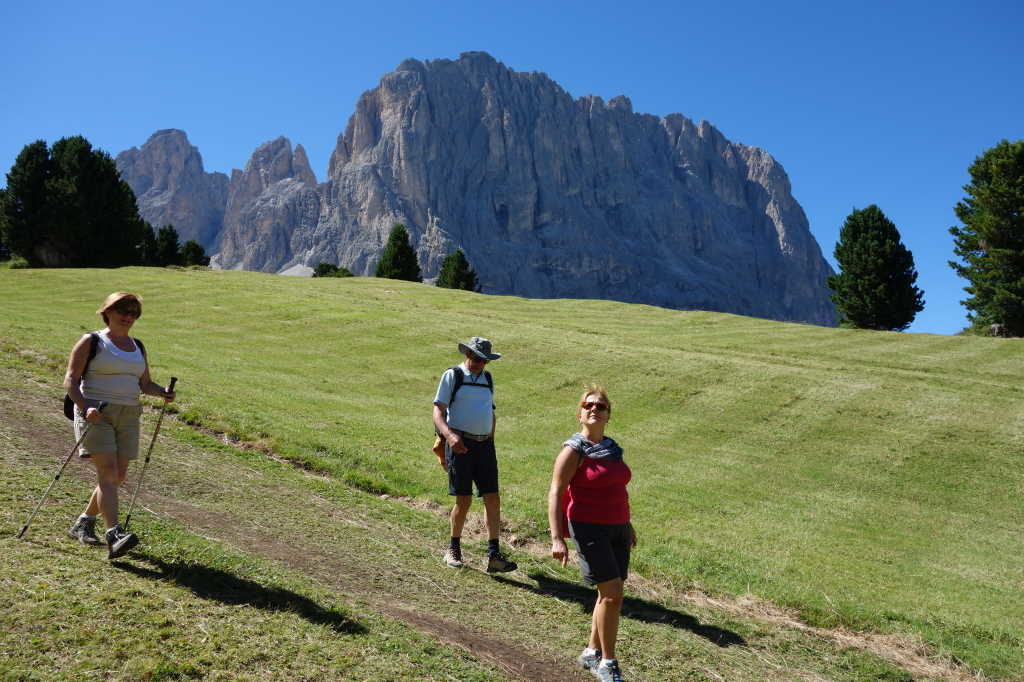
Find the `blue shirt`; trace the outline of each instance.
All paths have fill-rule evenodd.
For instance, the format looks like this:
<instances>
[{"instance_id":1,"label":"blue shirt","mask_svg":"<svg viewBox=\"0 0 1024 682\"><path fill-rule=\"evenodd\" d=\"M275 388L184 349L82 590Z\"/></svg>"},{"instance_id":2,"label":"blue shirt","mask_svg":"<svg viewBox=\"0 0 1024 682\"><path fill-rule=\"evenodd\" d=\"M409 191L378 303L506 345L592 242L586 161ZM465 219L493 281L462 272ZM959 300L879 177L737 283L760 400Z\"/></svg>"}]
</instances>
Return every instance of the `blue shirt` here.
<instances>
[{"instance_id":1,"label":"blue shirt","mask_svg":"<svg viewBox=\"0 0 1024 682\"><path fill-rule=\"evenodd\" d=\"M442 376L433 403L447 408L447 423L453 429L479 435L490 434L492 430L494 405L492 391L488 389L486 378L482 372L478 375L472 374L463 363L454 368L447 369ZM463 383L456 395L454 403L450 400L455 381L454 371L461 371L463 375Z\"/></svg>"}]
</instances>

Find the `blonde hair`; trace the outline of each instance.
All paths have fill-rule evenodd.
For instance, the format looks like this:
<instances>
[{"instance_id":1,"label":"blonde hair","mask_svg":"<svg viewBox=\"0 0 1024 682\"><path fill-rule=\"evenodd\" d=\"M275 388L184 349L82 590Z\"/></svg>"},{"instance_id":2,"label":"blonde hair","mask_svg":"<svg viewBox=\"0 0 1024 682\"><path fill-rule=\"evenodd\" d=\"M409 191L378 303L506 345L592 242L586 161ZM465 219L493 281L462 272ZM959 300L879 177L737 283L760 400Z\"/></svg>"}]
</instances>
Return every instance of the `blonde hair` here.
<instances>
[{"instance_id":1,"label":"blonde hair","mask_svg":"<svg viewBox=\"0 0 1024 682\"><path fill-rule=\"evenodd\" d=\"M138 317L141 317L142 307L142 298L132 293L123 291L121 292L115 292L108 295L101 306L96 312L100 314L105 324L109 323L106 313L109 310L118 306L124 302L134 302L138 307L139 313Z\"/></svg>"},{"instance_id":2,"label":"blonde hair","mask_svg":"<svg viewBox=\"0 0 1024 682\"><path fill-rule=\"evenodd\" d=\"M599 396L604 403L608 406L608 413L610 417L612 407L611 402L604 388L597 384L590 384L579 398L578 402L576 415L578 421L582 418L583 404L588 396L593 395Z\"/></svg>"}]
</instances>

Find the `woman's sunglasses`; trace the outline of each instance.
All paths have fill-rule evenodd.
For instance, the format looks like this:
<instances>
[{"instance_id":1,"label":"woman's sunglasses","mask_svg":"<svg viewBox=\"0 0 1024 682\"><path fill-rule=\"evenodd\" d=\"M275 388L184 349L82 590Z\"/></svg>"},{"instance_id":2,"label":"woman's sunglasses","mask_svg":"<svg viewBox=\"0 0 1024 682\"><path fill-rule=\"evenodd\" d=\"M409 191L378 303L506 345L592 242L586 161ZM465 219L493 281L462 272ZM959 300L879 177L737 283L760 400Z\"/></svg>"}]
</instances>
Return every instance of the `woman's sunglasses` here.
<instances>
[{"instance_id":1,"label":"woman's sunglasses","mask_svg":"<svg viewBox=\"0 0 1024 682\"><path fill-rule=\"evenodd\" d=\"M580 406L585 410L595 409L600 412L605 411L609 408L606 404L599 402L583 402Z\"/></svg>"}]
</instances>

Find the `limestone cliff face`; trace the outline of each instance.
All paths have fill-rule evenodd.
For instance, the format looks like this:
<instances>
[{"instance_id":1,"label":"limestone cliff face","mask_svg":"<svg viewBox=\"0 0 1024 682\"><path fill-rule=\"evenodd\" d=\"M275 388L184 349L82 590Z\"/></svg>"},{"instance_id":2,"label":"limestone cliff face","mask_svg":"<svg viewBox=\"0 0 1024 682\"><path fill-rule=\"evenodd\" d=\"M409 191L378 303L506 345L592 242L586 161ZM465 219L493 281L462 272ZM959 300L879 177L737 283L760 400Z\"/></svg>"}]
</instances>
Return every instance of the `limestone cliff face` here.
<instances>
[{"instance_id":1,"label":"limestone cliff face","mask_svg":"<svg viewBox=\"0 0 1024 682\"><path fill-rule=\"evenodd\" d=\"M679 113L660 118L634 112L628 98L572 97L544 74L514 72L484 53L473 52L454 60L405 61L361 97L332 155L325 182L318 186L301 149L282 138L259 147L246 168L231 175L216 261L221 267L296 273L325 261L345 266L358 275L371 275L393 223L407 225L426 280L436 276L444 256L460 247L476 271L484 292L539 297L603 298L685 309L704 309L831 326L836 318L825 281L830 272L781 166L764 150L729 141L707 121L696 124Z\"/></svg>"},{"instance_id":2,"label":"limestone cliff face","mask_svg":"<svg viewBox=\"0 0 1024 682\"><path fill-rule=\"evenodd\" d=\"M222 173L205 173L199 151L189 143L184 131L170 129L157 131L139 148L132 148L117 155L115 162L122 177L135 193L140 215L156 228L169 224L174 226L182 243L190 239L198 242L208 250L215 246L223 220L229 179Z\"/></svg>"},{"instance_id":3,"label":"limestone cliff face","mask_svg":"<svg viewBox=\"0 0 1024 682\"><path fill-rule=\"evenodd\" d=\"M627 97L574 99L542 73L515 73L484 53L464 53L458 60L406 61L362 97L330 160L320 231L335 248L329 252L356 274L371 274L392 223L406 223L426 277L435 277L445 253L461 247L478 274L484 292L540 297L606 298L672 307L714 310L778 319L833 324L835 316L824 281L831 271L810 231L805 215L792 196L785 172L765 151L731 142L706 121L697 125L677 113L663 118L634 113Z\"/></svg>"},{"instance_id":4,"label":"limestone cliff face","mask_svg":"<svg viewBox=\"0 0 1024 682\"><path fill-rule=\"evenodd\" d=\"M321 210L321 198L304 150L300 144L293 151L290 140L280 137L258 147L247 164L244 171L234 170L230 181L219 253L215 257L215 265L226 268L277 272L297 264L303 264L309 243L314 241Z\"/></svg>"}]
</instances>

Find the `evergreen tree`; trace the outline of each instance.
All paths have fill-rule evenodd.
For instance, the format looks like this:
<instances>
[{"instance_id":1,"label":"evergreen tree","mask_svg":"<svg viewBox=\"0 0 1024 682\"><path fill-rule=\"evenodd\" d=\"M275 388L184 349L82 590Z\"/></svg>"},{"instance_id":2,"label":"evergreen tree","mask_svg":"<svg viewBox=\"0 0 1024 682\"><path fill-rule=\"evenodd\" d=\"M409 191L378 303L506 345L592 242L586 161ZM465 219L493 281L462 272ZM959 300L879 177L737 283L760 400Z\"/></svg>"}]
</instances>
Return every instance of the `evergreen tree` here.
<instances>
[{"instance_id":1,"label":"evergreen tree","mask_svg":"<svg viewBox=\"0 0 1024 682\"><path fill-rule=\"evenodd\" d=\"M478 280L474 271L470 266L462 250L458 249L453 253L447 255L442 264L436 283L437 287L475 291L479 290Z\"/></svg>"},{"instance_id":2,"label":"evergreen tree","mask_svg":"<svg viewBox=\"0 0 1024 682\"><path fill-rule=\"evenodd\" d=\"M861 210L854 209L844 222L834 253L841 272L828 278L828 285L833 291L831 297L842 317L840 321L843 325L867 329L900 331L906 329L924 306L922 291L915 286L917 275L911 252L903 245L897 228L875 204Z\"/></svg>"},{"instance_id":3,"label":"evergreen tree","mask_svg":"<svg viewBox=\"0 0 1024 682\"><path fill-rule=\"evenodd\" d=\"M199 243L194 240L188 240L181 246L181 261L182 265L189 266L195 265L202 266L208 266L210 262L210 258L206 255L205 249Z\"/></svg>"},{"instance_id":4,"label":"evergreen tree","mask_svg":"<svg viewBox=\"0 0 1024 682\"><path fill-rule=\"evenodd\" d=\"M1024 336L1024 139L1012 143L1004 140L978 157L968 169L972 181L963 188L967 195L954 209L963 227L954 226L949 229L954 238L954 251L962 262L949 261L958 275L969 281L964 290L971 296L961 302L969 309L968 318L976 329L1002 323L1012 336Z\"/></svg>"},{"instance_id":5,"label":"evergreen tree","mask_svg":"<svg viewBox=\"0 0 1024 682\"><path fill-rule=\"evenodd\" d=\"M140 248L141 256L140 261L142 265L151 266L158 266L157 244L155 232L150 224L146 222L146 228L143 235L143 239Z\"/></svg>"},{"instance_id":6,"label":"evergreen tree","mask_svg":"<svg viewBox=\"0 0 1024 682\"><path fill-rule=\"evenodd\" d=\"M59 139L50 150L42 140L27 145L18 156L8 175L8 187L0 197L0 230L11 250L24 258L31 266L111 267L141 263L146 224L139 216L134 195L128 185L121 178L112 159L104 152L94 149L83 136Z\"/></svg>"},{"instance_id":7,"label":"evergreen tree","mask_svg":"<svg viewBox=\"0 0 1024 682\"><path fill-rule=\"evenodd\" d=\"M159 229L156 235L156 265L162 267L173 265L182 265L181 251L178 234L172 225L165 225Z\"/></svg>"},{"instance_id":8,"label":"evergreen tree","mask_svg":"<svg viewBox=\"0 0 1024 682\"><path fill-rule=\"evenodd\" d=\"M7 176L7 188L0 191L0 233L10 251L22 256L31 265L42 265L41 261L33 255L35 248L45 237L49 220L49 209L46 186L54 174L53 165L47 144L42 139L23 147Z\"/></svg>"},{"instance_id":9,"label":"evergreen tree","mask_svg":"<svg viewBox=\"0 0 1024 682\"><path fill-rule=\"evenodd\" d=\"M408 232L403 224L397 223L392 229L377 266L375 276L385 278L422 282L421 272L415 252L410 245Z\"/></svg>"}]
</instances>

